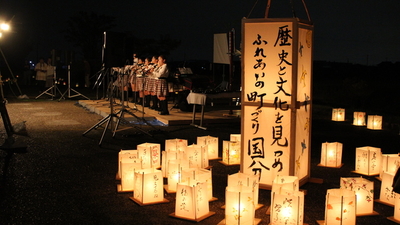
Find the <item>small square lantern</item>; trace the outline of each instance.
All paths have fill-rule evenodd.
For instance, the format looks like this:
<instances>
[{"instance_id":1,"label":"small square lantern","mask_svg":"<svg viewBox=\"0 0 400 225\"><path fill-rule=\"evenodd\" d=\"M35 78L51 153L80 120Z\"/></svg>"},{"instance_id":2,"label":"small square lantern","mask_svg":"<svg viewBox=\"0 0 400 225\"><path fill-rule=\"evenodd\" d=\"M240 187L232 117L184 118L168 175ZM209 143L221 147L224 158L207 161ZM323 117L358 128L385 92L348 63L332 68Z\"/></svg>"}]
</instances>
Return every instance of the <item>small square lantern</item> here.
<instances>
[{"instance_id":1,"label":"small square lantern","mask_svg":"<svg viewBox=\"0 0 400 225\"><path fill-rule=\"evenodd\" d=\"M188 169L189 167L189 161L185 159L180 159L176 160L170 160L168 163L168 176L167 180L168 184L164 186L166 187L165 188L168 193L172 193L176 192L177 184L181 182L181 174L183 169Z\"/></svg>"},{"instance_id":2,"label":"small square lantern","mask_svg":"<svg viewBox=\"0 0 400 225\"><path fill-rule=\"evenodd\" d=\"M121 164L122 158L126 158L134 160L138 160L138 151L136 150L120 150L120 152L118 154L118 170L116 175L116 179L119 180L121 179Z\"/></svg>"},{"instance_id":3,"label":"small square lantern","mask_svg":"<svg viewBox=\"0 0 400 225\"><path fill-rule=\"evenodd\" d=\"M130 198L140 205L148 205L152 204L165 203L169 201L164 198L163 185L163 179L161 171L154 168L145 169L136 171L135 170L134 189L133 197Z\"/></svg>"},{"instance_id":4,"label":"small square lantern","mask_svg":"<svg viewBox=\"0 0 400 225\"><path fill-rule=\"evenodd\" d=\"M134 160L126 158L122 158L121 164L120 169L121 167L121 184L117 185L117 191L120 192L130 192L134 191L134 174L135 170L141 169L141 162L139 161Z\"/></svg>"},{"instance_id":5,"label":"small square lantern","mask_svg":"<svg viewBox=\"0 0 400 225\"><path fill-rule=\"evenodd\" d=\"M333 108L332 113L332 120L335 121L345 121L345 109L341 108Z\"/></svg>"},{"instance_id":6,"label":"small square lantern","mask_svg":"<svg viewBox=\"0 0 400 225\"><path fill-rule=\"evenodd\" d=\"M228 175L228 179L227 180L228 186L234 186L241 185L249 187L252 187L253 189L254 196L253 196L255 207L256 210L262 207L264 205L262 204L258 204L259 194L259 175L252 174L248 174L239 172L231 175Z\"/></svg>"},{"instance_id":7,"label":"small square lantern","mask_svg":"<svg viewBox=\"0 0 400 225\"><path fill-rule=\"evenodd\" d=\"M361 177L349 177L345 178L341 177L340 182L340 188L352 191L354 191L357 197L356 198L356 214L357 216L376 215L377 213L373 211L374 201L373 199L374 195L374 185L373 181L370 181Z\"/></svg>"},{"instance_id":8,"label":"small square lantern","mask_svg":"<svg viewBox=\"0 0 400 225\"><path fill-rule=\"evenodd\" d=\"M192 168L209 168L208 151L206 147L207 146L205 146L193 144L187 147L186 150L187 157L189 161L189 167Z\"/></svg>"},{"instance_id":9,"label":"small square lantern","mask_svg":"<svg viewBox=\"0 0 400 225\"><path fill-rule=\"evenodd\" d=\"M234 186L227 186L225 194L225 219L218 224L232 224L241 225L250 224L248 225L258 224L261 220L255 218L255 209L253 199L254 194L253 193L253 188L249 186L238 185Z\"/></svg>"},{"instance_id":10,"label":"small square lantern","mask_svg":"<svg viewBox=\"0 0 400 225\"><path fill-rule=\"evenodd\" d=\"M163 177L168 177L168 162L171 160L175 160L186 159L187 157L184 151L173 151L167 150L161 152L162 156L162 161L161 168L163 175Z\"/></svg>"},{"instance_id":11,"label":"small square lantern","mask_svg":"<svg viewBox=\"0 0 400 225\"><path fill-rule=\"evenodd\" d=\"M379 148L368 146L364 146L366 147L362 147L356 148L356 159L355 157L356 163L355 161L356 170L353 172L358 173L364 175L370 176L379 175L381 167L381 149Z\"/></svg>"},{"instance_id":12,"label":"small square lantern","mask_svg":"<svg viewBox=\"0 0 400 225\"><path fill-rule=\"evenodd\" d=\"M285 176L277 175L272 182L271 195L271 202L272 202L274 197L274 193L276 193L277 192L282 194L290 192L295 192L299 191L299 181L298 177L294 176ZM271 210L272 209L268 209L266 214L270 214Z\"/></svg>"},{"instance_id":13,"label":"small square lantern","mask_svg":"<svg viewBox=\"0 0 400 225\"><path fill-rule=\"evenodd\" d=\"M342 143L336 142L331 142L333 143L324 142L326 143L322 143L321 154L321 160L319 165L317 166L331 167L340 168L342 165L342 150L343 146Z\"/></svg>"},{"instance_id":14,"label":"small square lantern","mask_svg":"<svg viewBox=\"0 0 400 225\"><path fill-rule=\"evenodd\" d=\"M210 160L219 158L218 154L219 148L219 144L218 146L219 141L218 137L206 136L200 136L202 137L197 137L197 145L206 146L206 147L208 151L208 157Z\"/></svg>"},{"instance_id":15,"label":"small square lantern","mask_svg":"<svg viewBox=\"0 0 400 225\"><path fill-rule=\"evenodd\" d=\"M143 167L144 168L160 168L161 166L161 155L160 144L154 143L145 143L137 145L138 155L138 157L142 159Z\"/></svg>"},{"instance_id":16,"label":"small square lantern","mask_svg":"<svg viewBox=\"0 0 400 225\"><path fill-rule=\"evenodd\" d=\"M343 189L328 189L326 194L325 215L325 221L318 221L319 224L332 225L340 225L344 224L349 225L356 225L356 196L354 191L347 190Z\"/></svg>"},{"instance_id":17,"label":"small square lantern","mask_svg":"<svg viewBox=\"0 0 400 225\"><path fill-rule=\"evenodd\" d=\"M367 126L368 129L377 130L381 130L382 128L382 116L376 115L368 115Z\"/></svg>"},{"instance_id":18,"label":"small square lantern","mask_svg":"<svg viewBox=\"0 0 400 225\"><path fill-rule=\"evenodd\" d=\"M353 125L358 126L366 126L366 113L364 112L354 112L353 115L354 115L353 118Z\"/></svg>"},{"instance_id":19,"label":"small square lantern","mask_svg":"<svg viewBox=\"0 0 400 225\"><path fill-rule=\"evenodd\" d=\"M241 141L241 134L231 134L230 137L230 141Z\"/></svg>"},{"instance_id":20,"label":"small square lantern","mask_svg":"<svg viewBox=\"0 0 400 225\"><path fill-rule=\"evenodd\" d=\"M222 159L221 163L225 164L226 165L239 165L240 163L241 150L241 146L240 141L228 141L224 140L223 143Z\"/></svg>"},{"instance_id":21,"label":"small square lantern","mask_svg":"<svg viewBox=\"0 0 400 225\"><path fill-rule=\"evenodd\" d=\"M196 181L202 183L206 183L207 185L207 195L208 201L213 201L218 199L213 197L212 176L212 171L210 170L199 168L186 168L188 169L183 169L181 172L181 181L182 183L190 181Z\"/></svg>"},{"instance_id":22,"label":"small square lantern","mask_svg":"<svg viewBox=\"0 0 400 225\"><path fill-rule=\"evenodd\" d=\"M398 193L395 198L394 211L394 216L386 218L392 221L396 223L400 224L400 196Z\"/></svg>"},{"instance_id":23,"label":"small square lantern","mask_svg":"<svg viewBox=\"0 0 400 225\"><path fill-rule=\"evenodd\" d=\"M376 200L377 202L392 206L394 206L395 203L395 199L397 194L394 191L393 193L393 188L392 186L393 182L394 174L383 172L381 186L379 200Z\"/></svg>"},{"instance_id":24,"label":"small square lantern","mask_svg":"<svg viewBox=\"0 0 400 225\"><path fill-rule=\"evenodd\" d=\"M395 174L400 165L400 158L399 154L382 154L381 166L380 175L380 179L384 178L383 177L383 173L386 172L391 174Z\"/></svg>"},{"instance_id":25,"label":"small square lantern","mask_svg":"<svg viewBox=\"0 0 400 225\"><path fill-rule=\"evenodd\" d=\"M304 192L298 191L291 191L282 189L272 192L271 207L271 213L270 218L271 224L278 225L294 224L299 225L303 225L304 215Z\"/></svg>"},{"instance_id":26,"label":"small square lantern","mask_svg":"<svg viewBox=\"0 0 400 225\"><path fill-rule=\"evenodd\" d=\"M169 214L171 216L179 218L198 222L207 218L215 214L214 212L209 212L209 204L207 196L207 184L205 183L198 182L194 180L193 181L188 180L188 181L177 184L177 190L175 208L175 213Z\"/></svg>"},{"instance_id":27,"label":"small square lantern","mask_svg":"<svg viewBox=\"0 0 400 225\"><path fill-rule=\"evenodd\" d=\"M165 150L168 151L174 151L183 152L185 151L187 146L188 146L188 141L185 139L167 139L169 140L165 140Z\"/></svg>"}]
</instances>

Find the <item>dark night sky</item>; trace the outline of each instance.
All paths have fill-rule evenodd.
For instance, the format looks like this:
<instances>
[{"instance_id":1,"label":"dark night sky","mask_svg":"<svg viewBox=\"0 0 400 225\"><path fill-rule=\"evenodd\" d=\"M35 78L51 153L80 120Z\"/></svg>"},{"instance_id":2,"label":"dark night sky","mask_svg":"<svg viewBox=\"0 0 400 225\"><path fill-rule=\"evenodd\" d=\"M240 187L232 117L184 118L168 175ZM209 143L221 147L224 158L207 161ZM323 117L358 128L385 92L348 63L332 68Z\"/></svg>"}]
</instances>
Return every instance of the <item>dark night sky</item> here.
<instances>
[{"instance_id":1,"label":"dark night sky","mask_svg":"<svg viewBox=\"0 0 400 225\"><path fill-rule=\"evenodd\" d=\"M35 43L35 50L30 56L42 56L46 57L52 48L66 50L72 47L65 42L63 36L60 32L65 25L65 21L76 12L81 11L95 12L116 17L117 31L132 31L136 37L157 38L161 35L169 34L172 38L182 40L182 45L172 53L172 60L212 59L213 43L213 34L229 32L233 27L236 31L236 40L240 43L241 35L241 19L248 16L257 0L205 0L201 1L185 0L148 0L144 1L120 0L109 1L87 0L70 0L66 1L46 0L33 1L17 0L0 0L0 17L8 19L13 16L13 23L22 24L23 28L36 31L26 38ZM305 0L315 29L314 36L314 60L321 60L367 64L373 65L386 60L393 62L400 61L400 5L398 0L355 0L337 1ZM275 1L271 4L270 17L292 17L290 1ZM260 18L264 17L267 0L259 0L248 18ZM296 16L306 19L301 0L294 0Z\"/></svg>"}]
</instances>

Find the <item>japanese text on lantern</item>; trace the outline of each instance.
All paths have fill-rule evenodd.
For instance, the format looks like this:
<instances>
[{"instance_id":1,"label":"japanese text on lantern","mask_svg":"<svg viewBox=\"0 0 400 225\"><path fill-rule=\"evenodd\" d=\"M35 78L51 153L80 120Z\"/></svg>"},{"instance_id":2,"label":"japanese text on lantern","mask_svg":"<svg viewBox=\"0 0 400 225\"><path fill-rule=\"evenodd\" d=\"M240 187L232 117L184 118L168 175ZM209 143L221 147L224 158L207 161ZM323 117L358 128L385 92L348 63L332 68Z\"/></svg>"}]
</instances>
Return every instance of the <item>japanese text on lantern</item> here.
<instances>
[{"instance_id":1,"label":"japanese text on lantern","mask_svg":"<svg viewBox=\"0 0 400 225\"><path fill-rule=\"evenodd\" d=\"M247 121L244 122L244 126L249 126L244 130L251 131L244 134L244 138L248 162L245 169L250 170L255 174L259 174L261 179L270 179L274 174L285 171L287 164L285 154L289 154L290 106L289 108L291 94L292 56L291 57L292 42L291 27L286 24L281 23L271 26L263 24L262 29L251 29L252 31L257 30L257 32L250 32L250 35L245 37L252 39L245 42L251 46L246 46L246 51L250 52L244 56L251 57L244 62L248 64L245 71L245 101L249 103L253 107L247 107L246 113Z\"/></svg>"}]
</instances>

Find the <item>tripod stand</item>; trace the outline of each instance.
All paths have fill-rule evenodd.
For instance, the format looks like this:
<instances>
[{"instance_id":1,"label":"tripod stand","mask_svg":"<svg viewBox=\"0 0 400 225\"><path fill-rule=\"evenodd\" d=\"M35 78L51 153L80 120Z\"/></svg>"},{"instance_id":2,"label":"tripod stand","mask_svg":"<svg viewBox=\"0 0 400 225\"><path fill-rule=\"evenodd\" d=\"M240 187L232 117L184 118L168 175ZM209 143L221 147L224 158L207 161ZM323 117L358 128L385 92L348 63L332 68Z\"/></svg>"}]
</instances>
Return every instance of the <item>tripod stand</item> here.
<instances>
[{"instance_id":1,"label":"tripod stand","mask_svg":"<svg viewBox=\"0 0 400 225\"><path fill-rule=\"evenodd\" d=\"M109 88L110 115L109 113L109 115L105 117L93 126L83 133L83 135L85 135L91 131L100 127L104 124L106 123L101 137L99 142L99 146L101 146L103 140L106 132L110 125L114 122L116 122L115 126L112 132L113 132L112 138L113 137L115 137L115 133L116 133L121 121L133 127L150 136L152 136L150 133L144 130L137 126L130 123L124 118L124 114L127 113L131 115L137 119L140 120L140 118L138 117L133 113L129 111L125 108L124 99L124 93L122 93L121 98L121 102L122 102L120 111L114 112L114 105L113 107L114 101L113 94L115 86L114 84L113 88ZM146 123L148 122L143 119L142 120L148 125L152 125L148 123ZM109 84L113 84L112 80ZM122 88L122 92L124 91L123 88Z\"/></svg>"},{"instance_id":2,"label":"tripod stand","mask_svg":"<svg viewBox=\"0 0 400 225\"><path fill-rule=\"evenodd\" d=\"M61 96L62 95L61 91L58 89L57 84L56 74L56 70L53 66L54 72L53 81L53 85L49 88L36 97L35 99L37 99L43 95L46 94L52 97L52 101L55 96L56 96L58 90Z\"/></svg>"},{"instance_id":3,"label":"tripod stand","mask_svg":"<svg viewBox=\"0 0 400 225\"><path fill-rule=\"evenodd\" d=\"M65 100L64 96L67 92L68 94L67 98L72 98L74 97L81 96L89 100L91 99L73 89L70 86L70 65L68 65L68 86L67 90L63 93L58 101L59 101L64 98ZM75 95L71 95L71 90L76 93Z\"/></svg>"}]
</instances>

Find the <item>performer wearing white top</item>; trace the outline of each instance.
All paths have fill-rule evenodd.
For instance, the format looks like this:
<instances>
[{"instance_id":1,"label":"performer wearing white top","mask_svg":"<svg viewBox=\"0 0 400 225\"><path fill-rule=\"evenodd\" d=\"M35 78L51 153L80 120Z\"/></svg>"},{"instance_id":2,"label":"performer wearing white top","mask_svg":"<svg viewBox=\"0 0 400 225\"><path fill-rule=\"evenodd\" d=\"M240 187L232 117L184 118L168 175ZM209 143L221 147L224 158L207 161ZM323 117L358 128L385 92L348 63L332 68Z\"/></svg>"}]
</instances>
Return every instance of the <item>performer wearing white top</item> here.
<instances>
[{"instance_id":1,"label":"performer wearing white top","mask_svg":"<svg viewBox=\"0 0 400 225\"><path fill-rule=\"evenodd\" d=\"M167 95L168 85L167 80L169 73L169 71L166 62L166 58L162 55L158 57L158 65L157 69L153 72L153 74L156 80L156 95L158 99L160 102L160 107L161 109L159 113L161 115L169 115L168 106L167 99L166 101Z\"/></svg>"},{"instance_id":2,"label":"performer wearing white top","mask_svg":"<svg viewBox=\"0 0 400 225\"><path fill-rule=\"evenodd\" d=\"M36 65L34 70L36 71L36 80L41 92L45 90L42 89L44 89L46 81L46 79L47 73L46 75L47 69L47 64L45 63L43 58L40 58L39 63Z\"/></svg>"}]
</instances>

